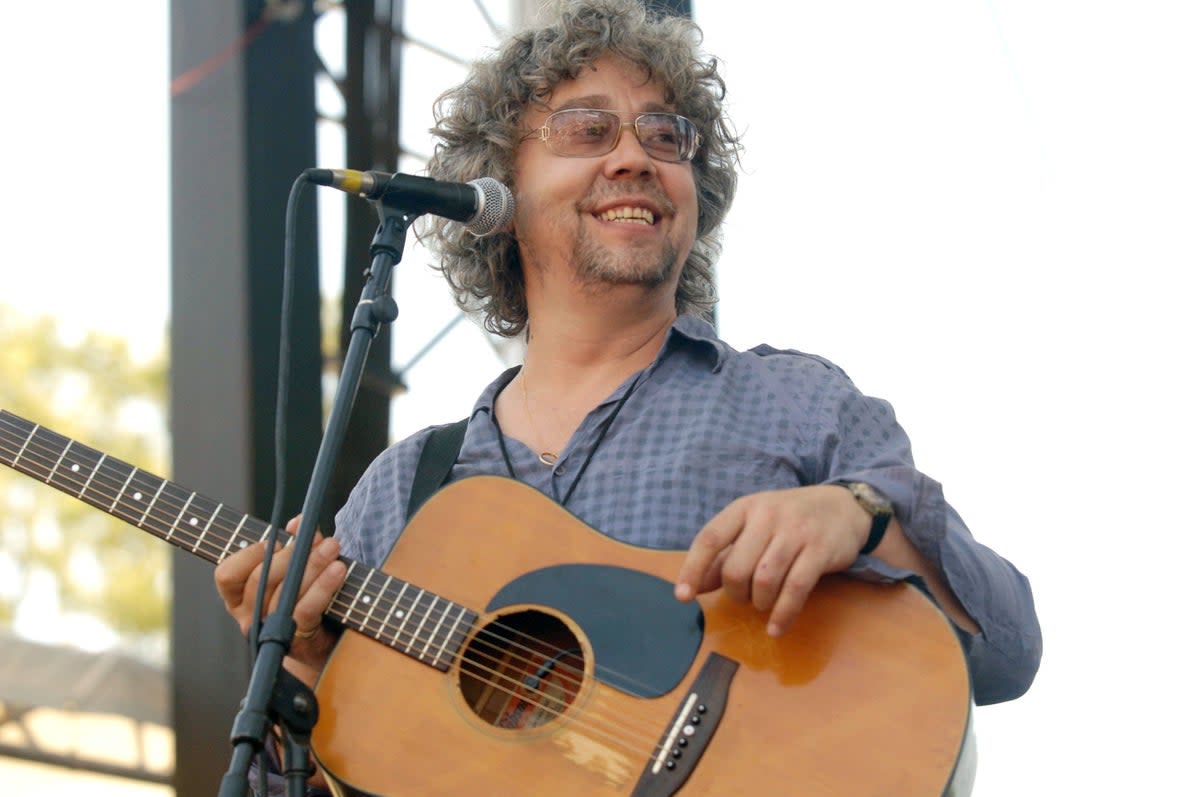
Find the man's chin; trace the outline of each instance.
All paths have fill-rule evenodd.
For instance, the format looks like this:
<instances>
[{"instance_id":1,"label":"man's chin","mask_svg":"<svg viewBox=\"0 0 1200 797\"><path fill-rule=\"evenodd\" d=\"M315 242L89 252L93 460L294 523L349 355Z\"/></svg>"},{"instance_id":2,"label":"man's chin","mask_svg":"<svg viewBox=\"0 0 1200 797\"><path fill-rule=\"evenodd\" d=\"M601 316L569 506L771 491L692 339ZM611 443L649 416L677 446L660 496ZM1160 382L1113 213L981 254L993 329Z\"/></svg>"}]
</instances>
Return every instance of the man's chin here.
<instances>
[{"instance_id":1,"label":"man's chin","mask_svg":"<svg viewBox=\"0 0 1200 797\"><path fill-rule=\"evenodd\" d=\"M674 275L677 256L674 247L667 245L657 252L629 252L617 253L593 243L577 247L575 254L577 267L576 272L581 282L587 285L597 286L610 285L640 286L650 289L657 288L668 282Z\"/></svg>"}]
</instances>

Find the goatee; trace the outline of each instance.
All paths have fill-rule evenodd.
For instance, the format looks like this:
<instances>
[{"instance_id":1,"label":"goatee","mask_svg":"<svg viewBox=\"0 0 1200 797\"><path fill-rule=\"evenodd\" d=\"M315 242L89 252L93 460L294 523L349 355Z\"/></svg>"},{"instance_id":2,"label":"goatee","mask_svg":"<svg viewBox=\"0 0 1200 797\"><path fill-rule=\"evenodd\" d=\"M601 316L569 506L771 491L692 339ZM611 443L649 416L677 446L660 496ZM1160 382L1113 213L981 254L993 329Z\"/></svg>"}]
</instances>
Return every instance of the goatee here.
<instances>
[{"instance_id":1,"label":"goatee","mask_svg":"<svg viewBox=\"0 0 1200 797\"><path fill-rule=\"evenodd\" d=\"M657 251L641 248L637 248L615 251L602 245L592 238L581 234L576 240L573 254L577 276L584 285L640 285L646 288L657 288L672 278L679 250L672 242L666 241Z\"/></svg>"}]
</instances>

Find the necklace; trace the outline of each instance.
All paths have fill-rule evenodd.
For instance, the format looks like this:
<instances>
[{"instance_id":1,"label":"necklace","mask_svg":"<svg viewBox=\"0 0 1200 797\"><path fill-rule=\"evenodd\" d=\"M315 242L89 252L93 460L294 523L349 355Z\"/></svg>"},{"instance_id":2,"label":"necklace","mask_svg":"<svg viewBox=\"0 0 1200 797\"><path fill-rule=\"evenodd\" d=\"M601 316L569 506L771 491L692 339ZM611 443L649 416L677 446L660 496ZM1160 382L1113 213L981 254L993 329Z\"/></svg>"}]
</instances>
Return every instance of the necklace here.
<instances>
[{"instance_id":1,"label":"necklace","mask_svg":"<svg viewBox=\"0 0 1200 797\"><path fill-rule=\"evenodd\" d=\"M541 436L529 406L526 380L523 371L520 378L522 391L524 408L531 427L536 437L540 440ZM537 455L539 460L542 464L552 468L557 462L558 458L557 452L543 451Z\"/></svg>"},{"instance_id":2,"label":"necklace","mask_svg":"<svg viewBox=\"0 0 1200 797\"><path fill-rule=\"evenodd\" d=\"M602 423L595 441L563 497L559 501L557 493L558 487L554 485L555 497L561 506L566 506L600 446L617 416L634 391L648 375L648 370L639 375L618 402L612 411ZM496 431L499 445L509 476L513 479L519 481L505 442L503 433L493 412L491 418ZM552 464L553 460L548 462L539 455L539 460L546 464ZM548 454L556 459L557 454Z\"/></svg>"}]
</instances>

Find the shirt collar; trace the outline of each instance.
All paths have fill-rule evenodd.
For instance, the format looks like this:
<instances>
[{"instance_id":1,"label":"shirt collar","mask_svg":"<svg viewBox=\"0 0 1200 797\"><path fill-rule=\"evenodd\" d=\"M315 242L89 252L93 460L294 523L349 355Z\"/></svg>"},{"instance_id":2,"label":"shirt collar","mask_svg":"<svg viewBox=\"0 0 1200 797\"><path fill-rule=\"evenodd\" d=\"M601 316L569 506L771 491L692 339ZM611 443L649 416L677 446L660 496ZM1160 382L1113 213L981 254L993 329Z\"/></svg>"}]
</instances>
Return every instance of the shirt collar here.
<instances>
[{"instance_id":1,"label":"shirt collar","mask_svg":"<svg viewBox=\"0 0 1200 797\"><path fill-rule=\"evenodd\" d=\"M718 372L731 354L731 350L718 337L715 329L708 321L693 315L680 315L675 319L650 369L654 369L666 359L676 349L682 347L693 348L696 352L705 354L709 359L714 373ZM495 400L499 393L519 372L521 366L514 366L504 371L490 384L486 387L473 407L472 416L482 411L492 414Z\"/></svg>"},{"instance_id":2,"label":"shirt collar","mask_svg":"<svg viewBox=\"0 0 1200 797\"><path fill-rule=\"evenodd\" d=\"M664 358L674 342L695 347L697 351L702 351L708 354L714 373L718 372L732 354L732 350L718 338L715 328L707 321L697 316L689 315L680 315L675 320L656 362Z\"/></svg>"}]
</instances>

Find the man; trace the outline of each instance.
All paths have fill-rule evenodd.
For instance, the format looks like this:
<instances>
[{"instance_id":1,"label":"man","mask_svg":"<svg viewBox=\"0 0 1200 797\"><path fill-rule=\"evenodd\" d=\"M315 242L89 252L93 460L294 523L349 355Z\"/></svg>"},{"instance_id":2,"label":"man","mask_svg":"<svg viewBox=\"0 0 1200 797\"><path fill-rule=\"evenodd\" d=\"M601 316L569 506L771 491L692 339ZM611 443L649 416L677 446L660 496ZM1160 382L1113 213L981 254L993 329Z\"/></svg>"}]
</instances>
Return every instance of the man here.
<instances>
[{"instance_id":1,"label":"man","mask_svg":"<svg viewBox=\"0 0 1200 797\"><path fill-rule=\"evenodd\" d=\"M699 316L711 304L719 228L734 193L738 143L720 108L725 88L714 64L697 53L698 31L684 20L648 18L636 0L569 1L553 24L519 34L441 100L432 177L459 182L489 174L512 187L517 203L511 233L477 239L451 223L436 222L432 237L459 303L496 332L527 337L524 365L507 371L484 390L471 415L450 481L480 474L505 475L534 486L598 531L639 546L688 550L674 591L681 602L716 588L760 610L766 636L784 635L804 610L804 601L822 574L844 571L881 581L919 576L961 635L979 704L1013 699L1028 689L1040 661L1041 640L1028 583L1010 564L974 541L935 483L914 468L906 437L886 403L863 396L837 367L819 357L761 347L741 354L730 349ZM320 619L347 572L339 554L379 567L404 525L417 459L432 429L389 447L369 469L338 516L336 535L314 547L294 616L299 630L287 665L312 684L336 640ZM216 584L231 614L247 628L263 551L256 545L219 566ZM287 551L276 558L267 583L273 595L288 560Z\"/></svg>"}]
</instances>

